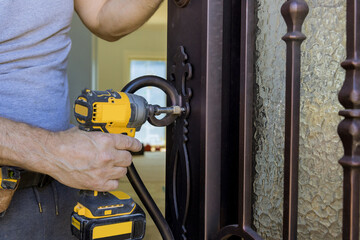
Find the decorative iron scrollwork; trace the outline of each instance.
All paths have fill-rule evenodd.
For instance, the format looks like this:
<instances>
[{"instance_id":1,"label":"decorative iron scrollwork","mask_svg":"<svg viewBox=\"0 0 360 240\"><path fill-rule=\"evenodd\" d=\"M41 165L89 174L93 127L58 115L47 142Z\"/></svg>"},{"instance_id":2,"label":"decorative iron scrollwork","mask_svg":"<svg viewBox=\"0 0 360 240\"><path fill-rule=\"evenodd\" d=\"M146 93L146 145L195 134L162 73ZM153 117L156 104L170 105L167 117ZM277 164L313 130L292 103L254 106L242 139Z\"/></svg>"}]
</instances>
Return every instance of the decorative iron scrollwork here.
<instances>
[{"instance_id":1,"label":"decorative iron scrollwork","mask_svg":"<svg viewBox=\"0 0 360 240\"><path fill-rule=\"evenodd\" d=\"M173 123L173 145L170 153L169 168L172 169L172 178L168 188L171 194L170 199L172 207L171 210L172 218L177 220L172 229L174 234L181 235L181 239L187 239L186 234L187 231L185 225L187 219L190 197L190 171L188 150L186 144L188 140L187 135L188 131L187 127L188 123L187 119L190 112L190 101L192 94L191 89L186 87L186 81L192 78L192 68L190 63L187 63L188 58L186 53L184 47L180 46L174 57L174 64L171 71L170 82L157 76L142 76L132 81L124 87L122 91L132 93L144 87L151 86L159 88L165 92L172 106L180 106L183 112L179 117L179 115L167 114L164 118L158 119L154 116L149 117L148 121L155 126L166 126ZM142 201L158 228L164 239L174 239L173 233L150 195L144 185L133 164L128 169L128 177L130 182ZM178 181L181 177L182 181Z\"/></svg>"},{"instance_id":2,"label":"decorative iron scrollwork","mask_svg":"<svg viewBox=\"0 0 360 240\"><path fill-rule=\"evenodd\" d=\"M172 169L172 183L168 186L170 190L173 209L171 211L178 223L181 223L181 226L173 226L177 228L175 232L181 233L181 239L187 239L186 234L187 231L185 226L188 212L190 196L190 174L189 157L187 147L187 143L188 123L187 119L190 112L190 101L192 94L191 89L186 87L186 81L192 78L192 67L190 63L187 63L188 57L183 46L180 46L173 59L174 63L171 70L170 80L172 81L180 96L181 100L180 99L181 104L186 110L186 112L176 120L172 129L173 139L173 145L170 154L170 169ZM181 179L185 179L185 181L178 182L178 176L181 175Z\"/></svg>"},{"instance_id":3,"label":"decorative iron scrollwork","mask_svg":"<svg viewBox=\"0 0 360 240\"><path fill-rule=\"evenodd\" d=\"M191 1L189 0L174 0L175 4L179 7L184 8L182 7L186 7L186 5Z\"/></svg>"}]
</instances>

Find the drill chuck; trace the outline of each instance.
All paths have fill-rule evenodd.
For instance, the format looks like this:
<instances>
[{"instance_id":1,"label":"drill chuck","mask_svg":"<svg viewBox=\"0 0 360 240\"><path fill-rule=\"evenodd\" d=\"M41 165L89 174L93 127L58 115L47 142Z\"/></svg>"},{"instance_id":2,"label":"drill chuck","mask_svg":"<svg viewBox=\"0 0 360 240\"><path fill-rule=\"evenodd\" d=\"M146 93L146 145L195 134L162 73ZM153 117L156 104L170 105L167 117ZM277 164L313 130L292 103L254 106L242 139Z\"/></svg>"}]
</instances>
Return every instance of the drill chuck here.
<instances>
[{"instance_id":1,"label":"drill chuck","mask_svg":"<svg viewBox=\"0 0 360 240\"><path fill-rule=\"evenodd\" d=\"M183 111L184 113L185 109L180 107L180 106L165 107L161 107L157 105L149 105L149 109L150 115L154 115L167 114L180 115Z\"/></svg>"}]
</instances>

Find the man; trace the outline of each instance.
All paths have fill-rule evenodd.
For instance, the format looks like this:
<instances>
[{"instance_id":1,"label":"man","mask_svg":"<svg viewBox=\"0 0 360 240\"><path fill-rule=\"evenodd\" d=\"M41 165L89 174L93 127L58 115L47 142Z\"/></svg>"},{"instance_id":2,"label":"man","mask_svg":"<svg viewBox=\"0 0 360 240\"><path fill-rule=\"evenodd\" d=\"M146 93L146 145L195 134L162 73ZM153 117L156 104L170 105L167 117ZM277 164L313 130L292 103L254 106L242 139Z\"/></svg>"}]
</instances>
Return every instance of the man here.
<instances>
[{"instance_id":1,"label":"man","mask_svg":"<svg viewBox=\"0 0 360 240\"><path fill-rule=\"evenodd\" d=\"M27 170L27 178L21 178L19 189L15 193L9 207L0 219L0 239L10 240L15 239L73 239L70 232L70 214L76 202L76 189L86 189L102 191L109 191L117 188L119 178L126 175L126 167L130 165L132 159L129 151L140 151L141 145L138 140L125 136L81 131L76 128L69 128L69 105L66 74L67 58L71 44L68 34L74 8L87 28L98 36L109 41L115 41L138 28L155 12L162 0L1 0L0 6L0 166L14 166ZM8 196L5 190L0 190L0 196ZM38 173L49 175L53 180ZM5 200L0 198L0 205Z\"/></svg>"}]
</instances>

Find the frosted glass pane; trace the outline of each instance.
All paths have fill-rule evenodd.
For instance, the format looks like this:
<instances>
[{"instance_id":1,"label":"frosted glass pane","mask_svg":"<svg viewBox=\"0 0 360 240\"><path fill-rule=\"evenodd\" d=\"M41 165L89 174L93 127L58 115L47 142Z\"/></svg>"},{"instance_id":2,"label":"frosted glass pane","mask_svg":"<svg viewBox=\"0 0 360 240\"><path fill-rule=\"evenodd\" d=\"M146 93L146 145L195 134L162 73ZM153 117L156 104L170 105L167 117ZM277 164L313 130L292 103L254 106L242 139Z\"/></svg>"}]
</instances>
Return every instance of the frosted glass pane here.
<instances>
[{"instance_id":1,"label":"frosted glass pane","mask_svg":"<svg viewBox=\"0 0 360 240\"><path fill-rule=\"evenodd\" d=\"M319 239L341 239L342 209L342 169L338 162L343 153L342 146L336 130L341 118L337 114L342 108L337 99L337 94L344 80L344 71L339 65L345 58L345 7L346 1L334 0L319 1L315 0L306 0L309 6L310 11L303 25L303 31L307 38L302 45L300 140L298 234L298 240ZM254 185L254 225L258 233L265 239L282 239L283 195L284 135L285 81L285 59L286 43L280 39L286 32L286 27L280 12L284 0L259 0L257 4L256 67L256 84L255 117L254 121L255 131L255 159L256 163Z\"/></svg>"},{"instance_id":2,"label":"frosted glass pane","mask_svg":"<svg viewBox=\"0 0 360 240\"><path fill-rule=\"evenodd\" d=\"M164 78L166 77L166 61L152 60L131 60L130 67L130 79L132 80L138 77L145 75L155 75Z\"/></svg>"}]
</instances>

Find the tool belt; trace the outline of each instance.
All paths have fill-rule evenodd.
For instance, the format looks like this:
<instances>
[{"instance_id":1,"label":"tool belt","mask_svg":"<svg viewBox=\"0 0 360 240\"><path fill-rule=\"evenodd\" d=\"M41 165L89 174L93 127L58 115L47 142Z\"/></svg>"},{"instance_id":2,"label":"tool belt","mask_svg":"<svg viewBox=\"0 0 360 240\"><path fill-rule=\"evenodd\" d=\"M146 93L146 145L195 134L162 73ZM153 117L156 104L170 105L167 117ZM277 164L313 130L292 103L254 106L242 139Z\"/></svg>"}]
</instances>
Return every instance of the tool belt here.
<instances>
[{"instance_id":1,"label":"tool belt","mask_svg":"<svg viewBox=\"0 0 360 240\"><path fill-rule=\"evenodd\" d=\"M41 188L44 187L50 183L53 179L53 178L47 175L35 172L33 172L25 170L20 170L20 180L19 185L17 189L22 189L32 187L37 187Z\"/></svg>"},{"instance_id":2,"label":"tool belt","mask_svg":"<svg viewBox=\"0 0 360 240\"><path fill-rule=\"evenodd\" d=\"M40 187L40 188L44 187L50 183L53 179L49 176L44 174L18 169L20 173L20 180L18 185L16 189L12 190L2 189L0 189L0 217L4 217L6 210L9 206L13 196L16 190L21 189L32 187Z\"/></svg>"}]
</instances>

